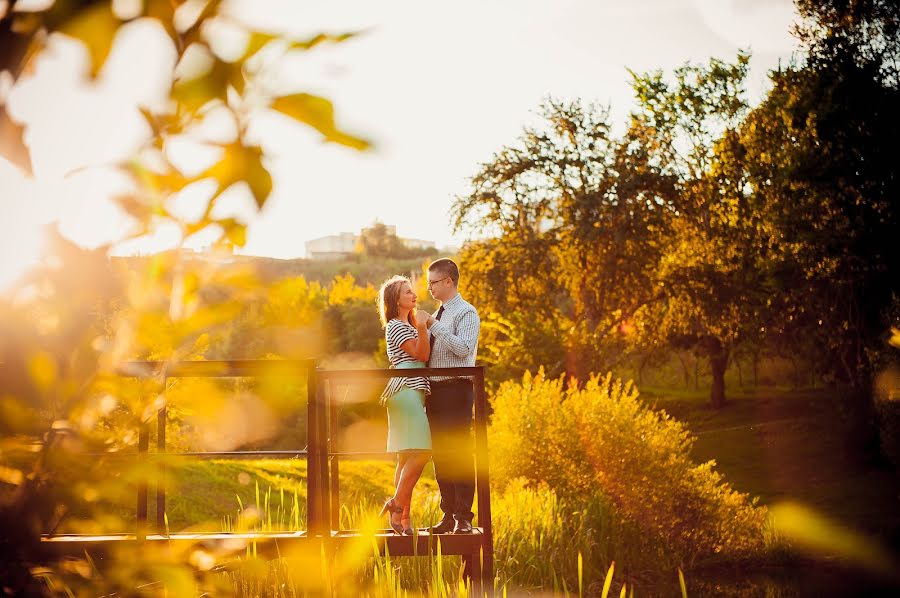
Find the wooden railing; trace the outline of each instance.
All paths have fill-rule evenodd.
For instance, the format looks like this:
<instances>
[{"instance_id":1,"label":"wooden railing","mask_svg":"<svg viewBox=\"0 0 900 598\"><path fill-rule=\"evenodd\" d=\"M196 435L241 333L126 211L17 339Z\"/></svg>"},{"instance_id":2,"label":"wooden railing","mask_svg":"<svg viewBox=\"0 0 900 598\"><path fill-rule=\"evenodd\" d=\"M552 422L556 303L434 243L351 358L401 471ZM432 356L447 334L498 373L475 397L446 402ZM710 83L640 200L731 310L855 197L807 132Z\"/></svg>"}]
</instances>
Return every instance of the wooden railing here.
<instances>
[{"instance_id":1,"label":"wooden railing","mask_svg":"<svg viewBox=\"0 0 900 598\"><path fill-rule=\"evenodd\" d=\"M328 390L335 385L366 381L425 376L443 376L469 378L474 386L474 435L477 508L477 525L472 535L432 535L397 536L386 530L380 536L380 546L394 555L432 555L440 542L442 555L461 554L477 595L493 590L493 536L492 532L487 437L487 407L485 395L483 367L406 369L325 370L318 368L316 360L229 360L224 361L130 362L120 369L120 374L127 377L158 378L164 383L173 378L275 377L305 377L307 384L307 446L302 449L271 451L261 450L171 453L166 448L167 407L164 403L156 413L156 445L154 453L150 451L150 421L143 422L139 429L137 459L164 458L157 469L156 492L155 534L148 534L148 506L149 486L145 477L138 483L135 534L87 537L67 535L46 536L45 541L79 550L114 541L198 541L204 534L169 534L166 528L166 459L178 457L193 458L293 458L305 456L307 460L307 528L304 533L257 533L254 538L263 540L268 537L281 542L314 539L337 542L355 536L355 530L340 530L340 490L339 483L340 459L383 457L390 453L361 453L341 452L338 443L340 405Z\"/></svg>"}]
</instances>

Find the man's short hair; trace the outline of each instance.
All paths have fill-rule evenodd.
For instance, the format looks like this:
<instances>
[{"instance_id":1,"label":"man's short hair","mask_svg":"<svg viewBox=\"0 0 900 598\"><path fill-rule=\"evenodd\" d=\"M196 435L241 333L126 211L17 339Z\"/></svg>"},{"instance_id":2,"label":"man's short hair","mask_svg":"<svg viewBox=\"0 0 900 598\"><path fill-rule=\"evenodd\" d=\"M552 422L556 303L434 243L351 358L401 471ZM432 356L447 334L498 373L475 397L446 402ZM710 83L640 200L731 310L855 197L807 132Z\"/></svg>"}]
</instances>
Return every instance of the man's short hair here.
<instances>
[{"instance_id":1,"label":"man's short hair","mask_svg":"<svg viewBox=\"0 0 900 598\"><path fill-rule=\"evenodd\" d=\"M437 274L443 278L450 277L456 287L458 284L460 276L457 264L449 258L441 258L431 262L428 267L428 271Z\"/></svg>"}]
</instances>

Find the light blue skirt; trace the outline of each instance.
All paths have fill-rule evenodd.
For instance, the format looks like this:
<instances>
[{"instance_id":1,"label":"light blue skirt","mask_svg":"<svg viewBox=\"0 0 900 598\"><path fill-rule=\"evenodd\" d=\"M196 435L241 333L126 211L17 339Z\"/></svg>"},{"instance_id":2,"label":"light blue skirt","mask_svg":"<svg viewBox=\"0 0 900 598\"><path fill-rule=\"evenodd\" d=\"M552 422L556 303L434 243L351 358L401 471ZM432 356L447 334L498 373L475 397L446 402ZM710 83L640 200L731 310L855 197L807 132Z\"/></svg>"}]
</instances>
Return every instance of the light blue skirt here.
<instances>
[{"instance_id":1,"label":"light blue skirt","mask_svg":"<svg viewBox=\"0 0 900 598\"><path fill-rule=\"evenodd\" d=\"M409 450L432 450L430 429L424 406L425 397L424 392L404 386L399 391L387 399L386 403L388 418L388 429L387 452L395 452ZM423 367L423 363L417 366L402 364L400 368L405 369L411 367Z\"/></svg>"}]
</instances>

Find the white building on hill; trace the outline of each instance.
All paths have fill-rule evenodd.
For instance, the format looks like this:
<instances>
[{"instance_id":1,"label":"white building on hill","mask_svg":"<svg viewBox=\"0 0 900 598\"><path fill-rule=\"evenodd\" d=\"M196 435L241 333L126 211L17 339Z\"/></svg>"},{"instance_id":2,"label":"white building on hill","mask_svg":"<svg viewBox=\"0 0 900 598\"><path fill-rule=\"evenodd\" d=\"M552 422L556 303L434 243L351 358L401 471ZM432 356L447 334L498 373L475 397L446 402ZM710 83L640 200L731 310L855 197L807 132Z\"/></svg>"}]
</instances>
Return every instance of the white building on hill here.
<instances>
[{"instance_id":1,"label":"white building on hill","mask_svg":"<svg viewBox=\"0 0 900 598\"><path fill-rule=\"evenodd\" d=\"M307 258L320 261L345 259L353 255L360 240L360 234L345 232L313 239L305 243L306 254ZM436 248L435 242L429 240L406 238L399 238L406 247L419 249ZM388 234L396 236L396 225L385 225Z\"/></svg>"},{"instance_id":2,"label":"white building on hill","mask_svg":"<svg viewBox=\"0 0 900 598\"><path fill-rule=\"evenodd\" d=\"M305 242L306 255L309 259L320 260L335 260L345 258L351 255L355 252L356 246L359 239L359 235L354 233L345 232L337 234L322 237Z\"/></svg>"}]
</instances>

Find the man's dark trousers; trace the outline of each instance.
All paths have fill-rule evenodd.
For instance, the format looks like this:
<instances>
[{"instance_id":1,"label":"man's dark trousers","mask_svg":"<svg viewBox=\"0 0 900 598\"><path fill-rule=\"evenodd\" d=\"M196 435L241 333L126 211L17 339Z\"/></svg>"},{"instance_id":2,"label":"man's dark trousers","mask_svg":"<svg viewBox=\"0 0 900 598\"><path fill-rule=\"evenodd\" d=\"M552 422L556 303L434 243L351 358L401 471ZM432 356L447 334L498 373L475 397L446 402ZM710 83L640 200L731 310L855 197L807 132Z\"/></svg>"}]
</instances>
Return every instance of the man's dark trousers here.
<instances>
[{"instance_id":1,"label":"man's dark trousers","mask_svg":"<svg viewBox=\"0 0 900 598\"><path fill-rule=\"evenodd\" d=\"M466 380L444 382L431 382L431 394L426 401L426 410L432 434L432 454L436 479L439 486L441 497L440 507L446 516L453 515L457 520L464 519L471 522L474 515L472 511L475 488L474 453L471 434L471 428L474 394L472 383Z\"/></svg>"}]
</instances>

